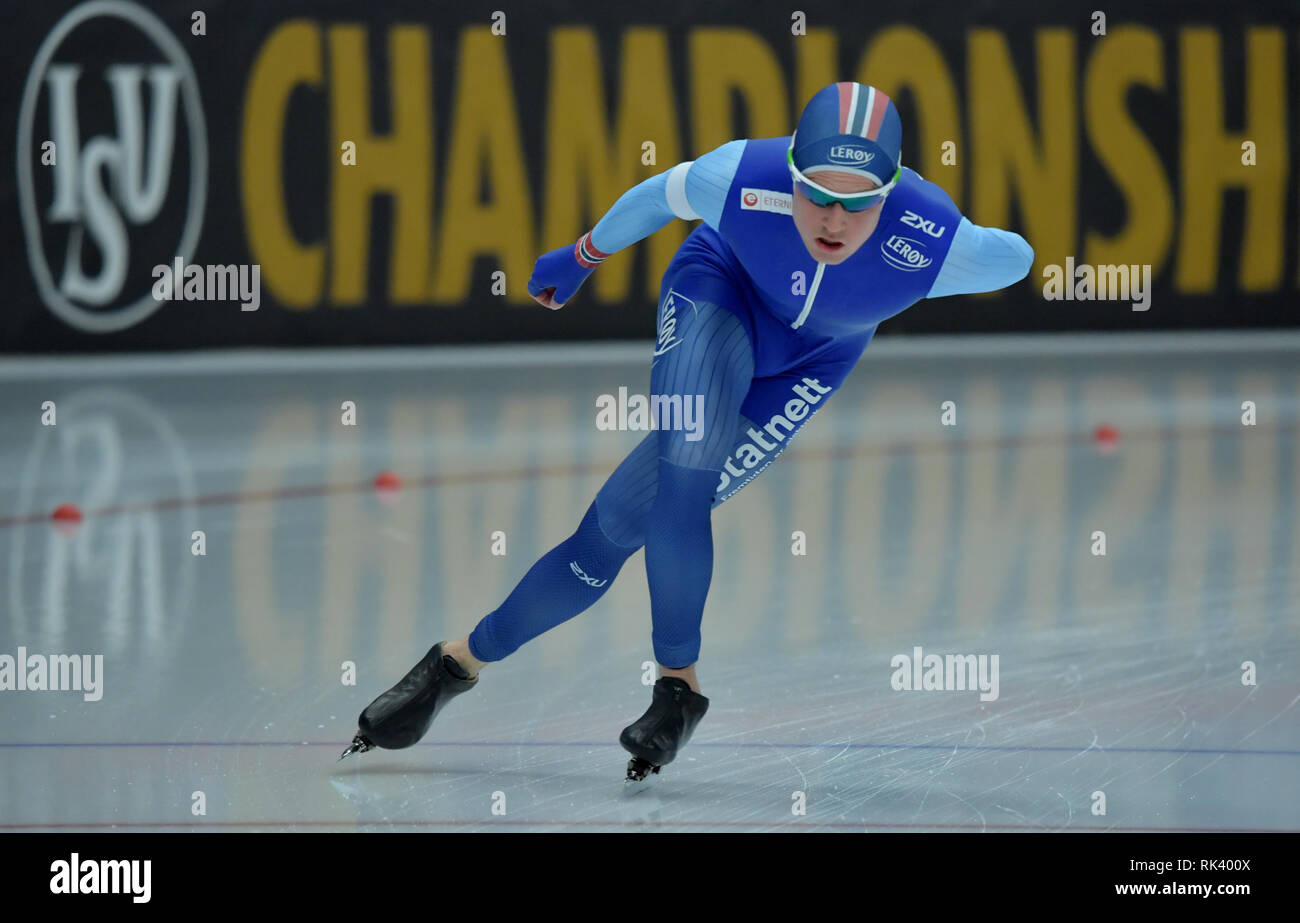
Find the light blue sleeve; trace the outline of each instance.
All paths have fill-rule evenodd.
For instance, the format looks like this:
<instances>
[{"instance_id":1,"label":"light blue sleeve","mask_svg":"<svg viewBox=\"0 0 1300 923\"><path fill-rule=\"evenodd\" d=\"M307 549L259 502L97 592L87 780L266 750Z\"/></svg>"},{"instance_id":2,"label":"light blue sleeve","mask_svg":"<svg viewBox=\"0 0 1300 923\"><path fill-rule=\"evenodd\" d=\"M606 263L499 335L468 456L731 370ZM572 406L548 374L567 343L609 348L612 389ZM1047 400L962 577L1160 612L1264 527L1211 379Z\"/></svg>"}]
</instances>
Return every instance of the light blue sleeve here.
<instances>
[{"instance_id":1,"label":"light blue sleeve","mask_svg":"<svg viewBox=\"0 0 1300 923\"><path fill-rule=\"evenodd\" d=\"M746 141L741 139L723 145L693 161L684 162L633 187L623 194L592 229L591 244L603 253L612 254L651 235L676 217L688 220L702 219L715 230L719 226L728 190L736 173Z\"/></svg>"},{"instance_id":2,"label":"light blue sleeve","mask_svg":"<svg viewBox=\"0 0 1300 923\"><path fill-rule=\"evenodd\" d=\"M1020 234L1000 229L975 225L963 215L945 260L927 297L934 298L952 295L995 291L1006 287L1024 278L1032 268L1034 251Z\"/></svg>"},{"instance_id":3,"label":"light blue sleeve","mask_svg":"<svg viewBox=\"0 0 1300 923\"><path fill-rule=\"evenodd\" d=\"M694 161L685 179L685 192L691 206L710 228L718 231L728 192L738 169L747 141L742 139L729 142Z\"/></svg>"}]
</instances>

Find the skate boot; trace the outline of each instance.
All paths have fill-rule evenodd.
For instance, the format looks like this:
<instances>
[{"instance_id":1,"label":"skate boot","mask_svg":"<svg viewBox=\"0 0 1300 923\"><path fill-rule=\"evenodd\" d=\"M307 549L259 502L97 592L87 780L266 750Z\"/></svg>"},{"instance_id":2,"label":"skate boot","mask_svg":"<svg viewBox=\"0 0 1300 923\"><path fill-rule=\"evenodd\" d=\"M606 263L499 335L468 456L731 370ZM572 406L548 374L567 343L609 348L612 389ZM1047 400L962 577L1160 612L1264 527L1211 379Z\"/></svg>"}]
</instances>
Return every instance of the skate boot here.
<instances>
[{"instance_id":1,"label":"skate boot","mask_svg":"<svg viewBox=\"0 0 1300 923\"><path fill-rule=\"evenodd\" d=\"M693 692L685 681L676 677L662 677L654 684L652 704L642 717L621 732L620 745L633 756L628 765L626 782L639 782L674 760L678 750L689 741L696 726L707 711L709 700L701 694Z\"/></svg>"},{"instance_id":2,"label":"skate boot","mask_svg":"<svg viewBox=\"0 0 1300 923\"><path fill-rule=\"evenodd\" d=\"M442 653L443 643L439 642L394 686L374 700L361 714L358 721L358 731L350 747L344 751L339 760L353 753L365 752L373 748L400 749L412 746L424 737L433 720L449 700L475 686L479 677L470 678L468 673L450 656Z\"/></svg>"}]
</instances>

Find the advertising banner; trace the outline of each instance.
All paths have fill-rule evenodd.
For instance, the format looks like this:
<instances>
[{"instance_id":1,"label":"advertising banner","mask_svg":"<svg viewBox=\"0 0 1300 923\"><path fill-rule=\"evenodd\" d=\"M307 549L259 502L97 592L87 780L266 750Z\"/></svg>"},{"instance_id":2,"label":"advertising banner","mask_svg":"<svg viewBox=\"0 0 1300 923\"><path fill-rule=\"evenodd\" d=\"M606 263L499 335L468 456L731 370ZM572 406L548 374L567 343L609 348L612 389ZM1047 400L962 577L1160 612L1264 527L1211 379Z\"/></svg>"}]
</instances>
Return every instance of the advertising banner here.
<instances>
[{"instance_id":1,"label":"advertising banner","mask_svg":"<svg viewBox=\"0 0 1300 923\"><path fill-rule=\"evenodd\" d=\"M1294 326L1300 274L1296 165L1297 4L1156 1L1104 11L1068 2L809 4L800 9L761 0L648 4L356 2L179 3L92 0L15 5L0 36L7 84L0 119L11 142L0 147L0 215L6 303L0 314L0 353L327 344L403 344L652 337L661 274L694 223L678 220L608 259L561 312L540 308L525 290L538 255L578 240L628 188L734 139L788 136L805 101L836 79L868 82L896 99L903 121L902 162L945 189L972 222L1020 232L1036 251L1030 276L1000 293L923 301L881 326L880 334Z\"/></svg>"}]
</instances>

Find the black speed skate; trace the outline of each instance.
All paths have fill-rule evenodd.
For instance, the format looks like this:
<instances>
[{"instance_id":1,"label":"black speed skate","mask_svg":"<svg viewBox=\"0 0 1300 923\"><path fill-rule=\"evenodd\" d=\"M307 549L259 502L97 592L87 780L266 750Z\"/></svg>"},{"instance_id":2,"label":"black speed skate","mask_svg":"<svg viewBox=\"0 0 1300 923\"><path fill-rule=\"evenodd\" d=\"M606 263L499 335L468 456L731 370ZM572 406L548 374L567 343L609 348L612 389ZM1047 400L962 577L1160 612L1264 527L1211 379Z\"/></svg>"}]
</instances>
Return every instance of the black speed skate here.
<instances>
[{"instance_id":1,"label":"black speed skate","mask_svg":"<svg viewBox=\"0 0 1300 923\"><path fill-rule=\"evenodd\" d=\"M626 783L639 782L674 760L678 750L689 741L695 728L708 709L709 700L701 694L693 692L685 681L676 677L662 677L654 684L652 704L642 717L621 732L620 745L634 757L628 763Z\"/></svg>"},{"instance_id":2,"label":"black speed skate","mask_svg":"<svg viewBox=\"0 0 1300 923\"><path fill-rule=\"evenodd\" d=\"M348 749L340 756L340 760L353 753L365 752L376 747L387 749L403 749L414 745L426 734L433 720L449 700L475 686L479 677L470 678L468 673L449 655L443 655L441 642L430 649L423 659L397 684L374 700L361 714L358 720L358 731Z\"/></svg>"}]
</instances>

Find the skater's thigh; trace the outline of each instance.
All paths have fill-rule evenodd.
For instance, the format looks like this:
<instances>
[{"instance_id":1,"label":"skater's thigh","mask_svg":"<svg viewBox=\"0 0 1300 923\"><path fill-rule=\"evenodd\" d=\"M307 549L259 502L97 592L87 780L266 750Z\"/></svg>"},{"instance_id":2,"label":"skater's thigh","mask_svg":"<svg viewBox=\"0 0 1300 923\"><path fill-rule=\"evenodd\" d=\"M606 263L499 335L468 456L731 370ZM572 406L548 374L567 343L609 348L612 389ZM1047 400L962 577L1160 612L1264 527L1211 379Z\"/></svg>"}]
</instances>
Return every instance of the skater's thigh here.
<instances>
[{"instance_id":1,"label":"skater's thigh","mask_svg":"<svg viewBox=\"0 0 1300 923\"><path fill-rule=\"evenodd\" d=\"M743 403L736 430L737 434L724 461L723 468L713 502L716 507L753 480L779 456L813 415L825 405L853 369L870 339L868 334L857 340L844 343L811 357L791 370L772 376L754 379Z\"/></svg>"},{"instance_id":2,"label":"skater's thigh","mask_svg":"<svg viewBox=\"0 0 1300 923\"><path fill-rule=\"evenodd\" d=\"M719 470L734 440L740 408L754 380L754 352L750 316L745 294L724 275L710 267L689 265L666 276L658 312L658 333L651 365L651 416L658 428L657 445L660 457L682 467Z\"/></svg>"},{"instance_id":3,"label":"skater's thigh","mask_svg":"<svg viewBox=\"0 0 1300 923\"><path fill-rule=\"evenodd\" d=\"M646 525L658 491L658 468L661 458L683 467L720 470L735 439L741 405L753 382L752 324L745 296L723 272L706 264L681 261L664 276L658 310L658 334L651 359L651 409L651 424L655 427L624 459L596 495L599 525L611 540L631 548L644 544Z\"/></svg>"}]
</instances>

